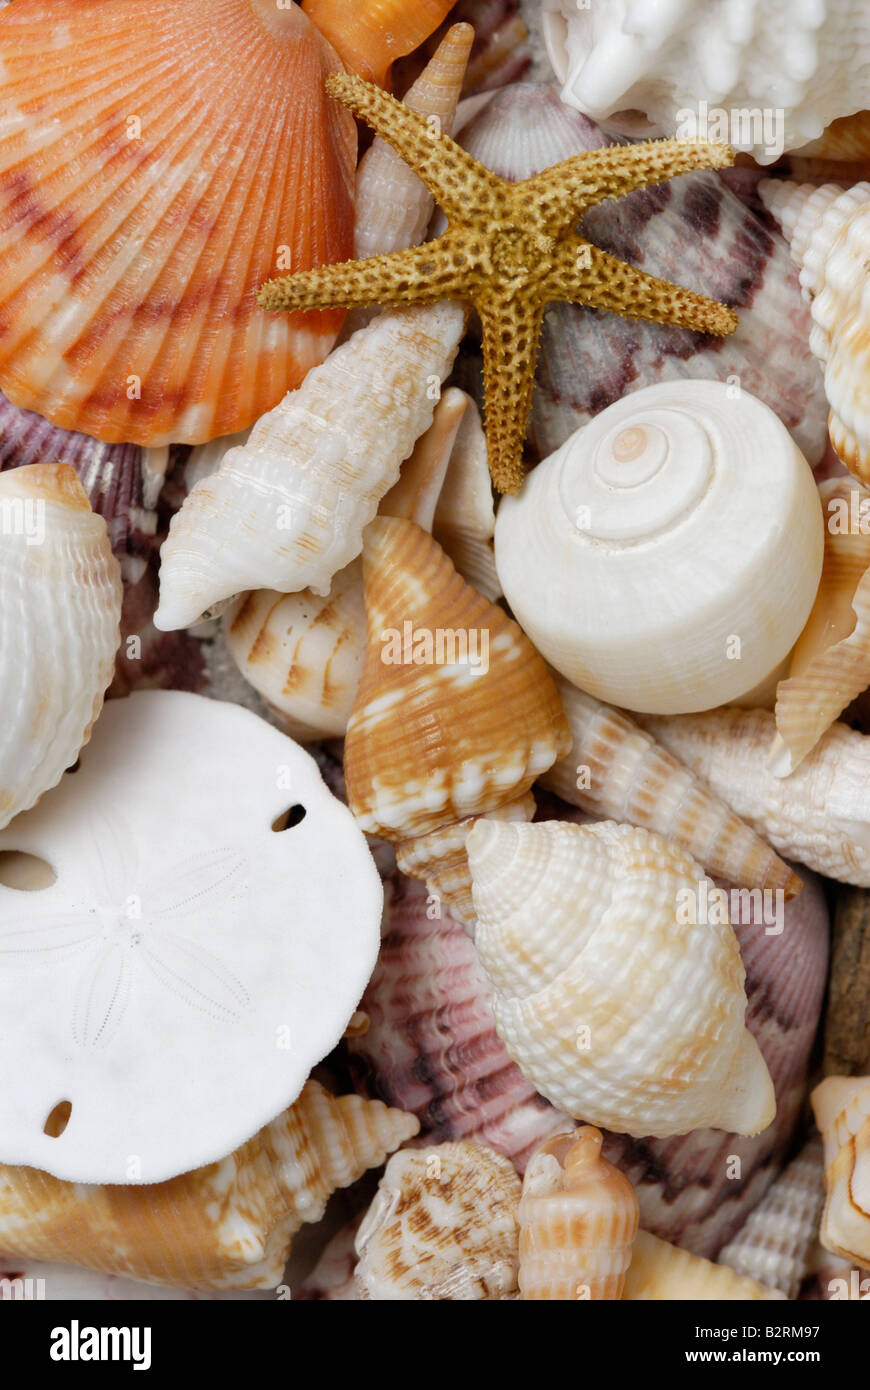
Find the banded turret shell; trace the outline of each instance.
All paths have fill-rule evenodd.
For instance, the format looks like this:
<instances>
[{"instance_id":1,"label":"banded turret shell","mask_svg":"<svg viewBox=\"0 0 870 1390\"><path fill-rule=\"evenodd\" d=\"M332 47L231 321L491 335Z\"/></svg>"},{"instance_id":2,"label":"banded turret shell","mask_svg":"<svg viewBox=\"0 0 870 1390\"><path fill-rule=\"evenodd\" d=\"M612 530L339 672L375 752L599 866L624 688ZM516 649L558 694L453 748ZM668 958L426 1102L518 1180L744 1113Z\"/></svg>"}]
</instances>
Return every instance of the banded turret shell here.
<instances>
[{"instance_id":1,"label":"banded turret shell","mask_svg":"<svg viewBox=\"0 0 870 1390\"><path fill-rule=\"evenodd\" d=\"M592 1126L586 1126L546 1141L531 1158L525 1173L519 1211L519 1286L522 1300L620 1300L638 1226L638 1203L631 1182L601 1155L603 1134Z\"/></svg>"},{"instance_id":2,"label":"banded turret shell","mask_svg":"<svg viewBox=\"0 0 870 1390\"><path fill-rule=\"evenodd\" d=\"M510 1054L539 1091L569 1114L623 1133L664 1137L708 1126L752 1135L768 1127L776 1114L773 1084L757 1043L745 1026L744 969L724 898L685 851L656 834L606 821L582 827L554 822L512 825L482 818L466 838L476 916L475 943L494 988L495 1025Z\"/></svg>"}]
</instances>

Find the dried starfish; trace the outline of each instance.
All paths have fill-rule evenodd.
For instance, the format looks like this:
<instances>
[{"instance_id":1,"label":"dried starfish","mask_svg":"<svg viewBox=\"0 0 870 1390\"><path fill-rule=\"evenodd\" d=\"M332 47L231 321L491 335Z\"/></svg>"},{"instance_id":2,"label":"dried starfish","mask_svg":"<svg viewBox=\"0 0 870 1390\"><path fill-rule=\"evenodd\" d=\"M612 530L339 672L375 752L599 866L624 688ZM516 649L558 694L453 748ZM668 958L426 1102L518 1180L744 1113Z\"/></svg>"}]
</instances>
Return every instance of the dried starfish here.
<instances>
[{"instance_id":1,"label":"dried starfish","mask_svg":"<svg viewBox=\"0 0 870 1390\"><path fill-rule=\"evenodd\" d=\"M483 336L486 419L490 467L496 488L515 493L523 483L522 448L530 412L541 323L548 302L565 299L624 315L721 335L734 331L737 321L731 308L642 272L609 255L572 230L590 207L645 185L657 184L689 170L732 164L734 154L726 144L661 140L582 153L520 183L510 183L493 174L419 114L358 76L332 75L326 90L384 137L427 186L450 220L447 231L436 240L399 252L335 264L270 281L259 291L259 306L270 311L430 302L445 297L472 301L480 316Z\"/></svg>"}]
</instances>

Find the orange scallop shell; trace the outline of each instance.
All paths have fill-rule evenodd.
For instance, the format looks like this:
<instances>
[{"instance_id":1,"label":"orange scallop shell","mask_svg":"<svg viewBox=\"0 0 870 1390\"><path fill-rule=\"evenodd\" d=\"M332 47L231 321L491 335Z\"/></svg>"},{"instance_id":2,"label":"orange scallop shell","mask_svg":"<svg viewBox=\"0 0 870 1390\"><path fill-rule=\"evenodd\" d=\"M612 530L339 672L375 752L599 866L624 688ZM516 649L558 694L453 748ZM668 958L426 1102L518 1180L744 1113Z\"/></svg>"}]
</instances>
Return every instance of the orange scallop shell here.
<instances>
[{"instance_id":1,"label":"orange scallop shell","mask_svg":"<svg viewBox=\"0 0 870 1390\"><path fill-rule=\"evenodd\" d=\"M356 136L354 120L324 93L325 76L342 67L334 51L296 5L284 10L267 0L152 0L146 16L127 0L18 0L0 13L0 317L0 387L16 405L37 411L57 425L111 442L122 440L148 445L205 440L243 429L277 403L329 351L343 316L336 313L268 317L256 307L256 289L281 264L293 272L351 256Z\"/></svg>"}]
</instances>

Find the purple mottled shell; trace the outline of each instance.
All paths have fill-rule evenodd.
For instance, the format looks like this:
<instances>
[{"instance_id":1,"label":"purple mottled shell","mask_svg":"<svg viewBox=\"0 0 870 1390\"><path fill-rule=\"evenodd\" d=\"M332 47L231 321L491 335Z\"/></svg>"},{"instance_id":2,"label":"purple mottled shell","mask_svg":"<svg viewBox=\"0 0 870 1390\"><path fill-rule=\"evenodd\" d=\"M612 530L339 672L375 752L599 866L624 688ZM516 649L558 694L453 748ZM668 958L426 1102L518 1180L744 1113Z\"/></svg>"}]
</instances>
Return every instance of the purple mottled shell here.
<instances>
[{"instance_id":1,"label":"purple mottled shell","mask_svg":"<svg viewBox=\"0 0 870 1390\"><path fill-rule=\"evenodd\" d=\"M813 465L825 452L827 409L821 369L806 349L812 320L786 243L768 222L755 215L716 172L698 171L593 208L584 218L583 229L600 248L651 273L726 302L738 310L739 326L732 336L721 339L567 304L552 304L545 315L530 434L533 457L545 458L594 415L632 391L660 381L689 377L729 381L758 397L775 410ZM522 180L561 160L613 143L594 123L562 103L555 88L520 83L498 92L459 130L458 139L474 156L503 177Z\"/></svg>"},{"instance_id":2,"label":"purple mottled shell","mask_svg":"<svg viewBox=\"0 0 870 1390\"><path fill-rule=\"evenodd\" d=\"M536 1092L508 1056L494 1028L490 986L468 934L447 915L432 919L427 914L428 895L424 885L397 872L388 892L380 957L360 1005L372 1020L366 1034L348 1040L353 1081L362 1092L417 1114L423 1131L420 1143L472 1138L511 1158L521 1171L531 1151L540 1141L571 1123Z\"/></svg>"}]
</instances>

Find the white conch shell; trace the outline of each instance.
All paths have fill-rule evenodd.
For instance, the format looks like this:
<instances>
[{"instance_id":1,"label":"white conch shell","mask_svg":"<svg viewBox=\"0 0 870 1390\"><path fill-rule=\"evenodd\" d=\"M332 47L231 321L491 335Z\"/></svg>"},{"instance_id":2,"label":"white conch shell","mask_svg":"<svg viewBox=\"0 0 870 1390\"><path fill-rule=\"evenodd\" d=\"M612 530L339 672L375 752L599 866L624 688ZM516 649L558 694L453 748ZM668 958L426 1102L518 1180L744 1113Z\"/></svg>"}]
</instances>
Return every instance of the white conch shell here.
<instances>
[{"instance_id":1,"label":"white conch shell","mask_svg":"<svg viewBox=\"0 0 870 1390\"><path fill-rule=\"evenodd\" d=\"M666 4L634 3L630 0L594 0L591 5L569 0L543 0L544 34L551 62L562 84L562 100L598 120L622 112L644 112L659 132L685 138L724 139L764 164L774 162L782 153L816 139L830 122L866 105L870 49L870 14L862 0L722 0L713 7L693 0L671 0Z\"/></svg>"},{"instance_id":2,"label":"white conch shell","mask_svg":"<svg viewBox=\"0 0 870 1390\"><path fill-rule=\"evenodd\" d=\"M641 1230L637 1234L634 1244L632 1261L626 1276L623 1301L681 1301L782 1300L786 1298L785 1292L770 1289L750 1278L737 1274L726 1265L717 1264Z\"/></svg>"},{"instance_id":3,"label":"white conch shell","mask_svg":"<svg viewBox=\"0 0 870 1390\"><path fill-rule=\"evenodd\" d=\"M122 591L120 566L113 555L105 521L93 513L81 482L69 464L31 464L0 473L0 593L0 687L4 709L0 737L0 829L56 785L88 739L114 672L114 657L119 644Z\"/></svg>"},{"instance_id":4,"label":"white conch shell","mask_svg":"<svg viewBox=\"0 0 870 1390\"><path fill-rule=\"evenodd\" d=\"M460 573L473 587L493 601L501 596L502 590L495 566L493 539L495 530L495 511L490 474L488 469L486 440L479 412L474 401L466 395L466 410L459 427L435 515L433 533Z\"/></svg>"},{"instance_id":5,"label":"white conch shell","mask_svg":"<svg viewBox=\"0 0 870 1390\"><path fill-rule=\"evenodd\" d=\"M508 1297L517 1289L518 1241L517 1213L522 1184L509 1160L490 1148L469 1140L400 1151L389 1160L375 1197L358 1230L355 1245L360 1258L354 1276L362 1298L378 1300L490 1300Z\"/></svg>"},{"instance_id":6,"label":"white conch shell","mask_svg":"<svg viewBox=\"0 0 870 1390\"><path fill-rule=\"evenodd\" d=\"M864 887L870 886L870 738L835 721L796 770L788 778L776 778L765 763L776 732L774 716L766 711L725 708L698 714L666 718L643 716L638 721L695 773L745 821L786 858L797 861L831 878Z\"/></svg>"},{"instance_id":7,"label":"white conch shell","mask_svg":"<svg viewBox=\"0 0 870 1390\"><path fill-rule=\"evenodd\" d=\"M222 1157L249 1138L297 1096L314 1066L340 1041L377 959L383 902L381 882L365 841L349 812L325 787L315 761L271 725L235 704L179 691L144 691L107 704L75 773L0 835L0 852L16 851L51 864L56 880L34 892L0 884L0 1160L45 1170L67 1181L116 1184L160 1182ZM60 1133L58 1106L72 1107Z\"/></svg>"},{"instance_id":8,"label":"white conch shell","mask_svg":"<svg viewBox=\"0 0 870 1390\"><path fill-rule=\"evenodd\" d=\"M625 715L603 704L557 677L556 684L573 737L572 749L538 780L562 799L595 816L629 823L657 832L681 845L710 873L737 884L783 891L790 898L801 890L801 881L735 813L684 765Z\"/></svg>"},{"instance_id":9,"label":"white conch shell","mask_svg":"<svg viewBox=\"0 0 870 1390\"><path fill-rule=\"evenodd\" d=\"M537 1089L563 1111L622 1133L663 1137L709 1126L752 1135L769 1125L776 1111L772 1082L756 1042L745 1026L744 972L737 941L721 902L704 925L688 925L700 894L717 893L700 868L682 849L653 833L608 821L582 827L553 821L527 825L481 819L466 839L477 919L475 942L495 990L493 1007L497 1029L512 1057Z\"/></svg>"},{"instance_id":10,"label":"white conch shell","mask_svg":"<svg viewBox=\"0 0 870 1390\"><path fill-rule=\"evenodd\" d=\"M784 1291L789 1298L795 1298L808 1267L824 1199L822 1146L818 1138L812 1138L786 1168L751 1213L737 1235L719 1253L718 1260L742 1275L751 1277L770 1288Z\"/></svg>"},{"instance_id":11,"label":"white conch shell","mask_svg":"<svg viewBox=\"0 0 870 1390\"><path fill-rule=\"evenodd\" d=\"M525 1173L518 1215L520 1227L519 1256L519 1285L522 1300L619 1300L622 1294L639 1218L638 1202L630 1180L601 1155L602 1132L588 1125L548 1140L531 1157Z\"/></svg>"},{"instance_id":12,"label":"white conch shell","mask_svg":"<svg viewBox=\"0 0 870 1390\"><path fill-rule=\"evenodd\" d=\"M820 1234L823 1247L870 1270L870 1076L858 1077L827 1077L813 1092L811 1098L814 1114L824 1140L826 1199Z\"/></svg>"},{"instance_id":13,"label":"white conch shell","mask_svg":"<svg viewBox=\"0 0 870 1390\"><path fill-rule=\"evenodd\" d=\"M788 677L777 686L775 717L778 732L768 761L772 771L783 777L791 773L850 702L870 686L870 493L850 477L829 479L818 486L826 520L824 564L820 584L808 622L791 655Z\"/></svg>"},{"instance_id":14,"label":"white conch shell","mask_svg":"<svg viewBox=\"0 0 870 1390\"><path fill-rule=\"evenodd\" d=\"M227 1157L162 1183L120 1187L66 1183L34 1168L0 1166L0 1248L7 1254L62 1261L163 1285L195 1289L275 1288L281 1281L292 1238L303 1224L321 1219L331 1192L354 1183L369 1168L379 1166L390 1152L419 1131L416 1117L354 1095L334 1097L315 1081L308 1081L295 1103Z\"/></svg>"},{"instance_id":15,"label":"white conch shell","mask_svg":"<svg viewBox=\"0 0 870 1390\"><path fill-rule=\"evenodd\" d=\"M830 406L829 434L836 453L851 472L870 482L870 412L867 383L870 372L870 270L867 263L867 247L870 242L870 183L859 183L845 191L837 184L826 184L821 187L764 180L758 187L767 207L781 222L795 260L801 265L801 283L812 299L811 349L824 367L825 388Z\"/></svg>"},{"instance_id":16,"label":"white conch shell","mask_svg":"<svg viewBox=\"0 0 870 1390\"><path fill-rule=\"evenodd\" d=\"M431 422L438 391L433 389L449 372L465 323L464 309L451 301L386 312L351 337L253 427L247 445L224 454L218 473L196 486L174 518L162 549L160 604L153 622L164 631L191 625L219 603L253 587L327 594L333 576L361 552L363 529L375 514L380 499L398 479L400 465Z\"/></svg>"},{"instance_id":17,"label":"white conch shell","mask_svg":"<svg viewBox=\"0 0 870 1390\"><path fill-rule=\"evenodd\" d=\"M365 651L365 611L362 562L358 557L335 576L326 596L307 589L290 595L259 589L239 597L222 616L226 648L247 681L260 693L287 734L304 741L344 735L360 679ZM405 516L430 530L453 446L469 398L456 388L448 388L440 397L430 428L422 435L402 467L398 482L381 501L380 514Z\"/></svg>"},{"instance_id":18,"label":"white conch shell","mask_svg":"<svg viewBox=\"0 0 870 1390\"><path fill-rule=\"evenodd\" d=\"M766 681L786 657L806 622L817 588L823 557L823 519L811 468L770 408L745 392L711 381L662 382L629 395L603 411L528 475L520 495L501 500L495 538L497 571L513 613L544 657L573 684L603 700L635 710L669 713L703 710L742 697Z\"/></svg>"}]
</instances>

